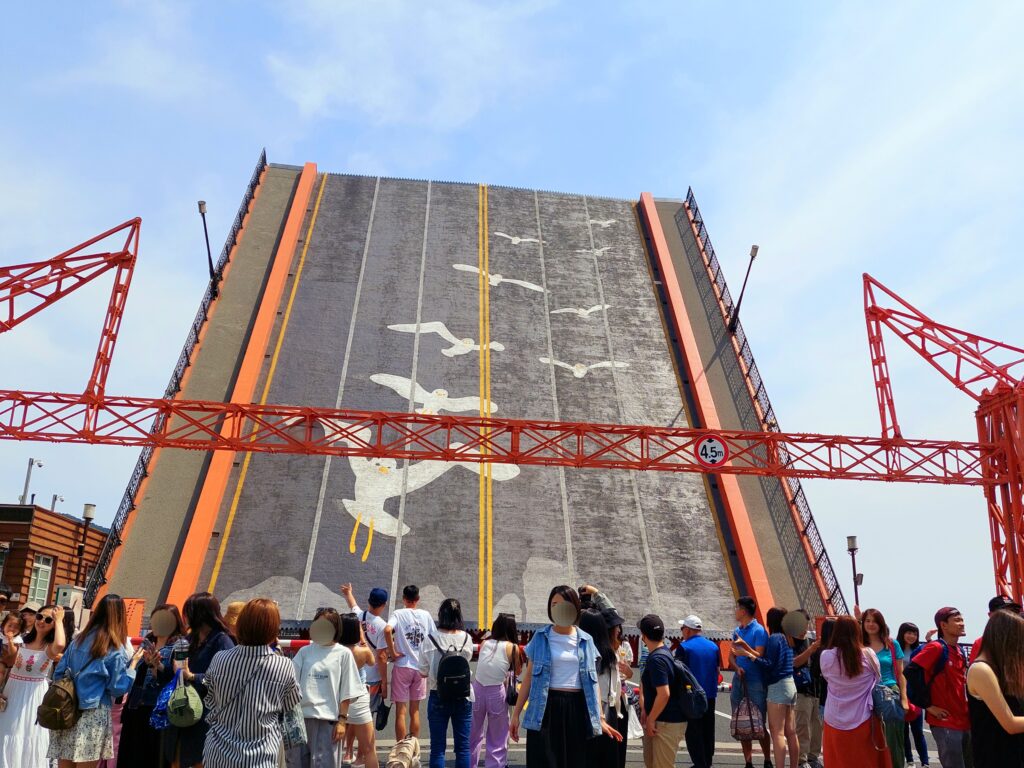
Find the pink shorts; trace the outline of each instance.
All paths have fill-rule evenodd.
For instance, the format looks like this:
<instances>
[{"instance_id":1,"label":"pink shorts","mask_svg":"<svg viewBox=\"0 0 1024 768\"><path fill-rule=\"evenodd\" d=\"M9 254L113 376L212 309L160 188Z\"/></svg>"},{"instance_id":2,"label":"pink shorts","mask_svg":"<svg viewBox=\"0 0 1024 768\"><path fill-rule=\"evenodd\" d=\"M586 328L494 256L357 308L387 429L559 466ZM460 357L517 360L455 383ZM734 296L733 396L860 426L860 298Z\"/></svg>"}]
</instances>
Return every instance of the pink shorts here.
<instances>
[{"instance_id":1,"label":"pink shorts","mask_svg":"<svg viewBox=\"0 0 1024 768\"><path fill-rule=\"evenodd\" d=\"M392 672L392 678L390 696L393 702L399 703L423 701L427 696L426 685L427 679L421 676L418 669L414 668L394 666Z\"/></svg>"}]
</instances>

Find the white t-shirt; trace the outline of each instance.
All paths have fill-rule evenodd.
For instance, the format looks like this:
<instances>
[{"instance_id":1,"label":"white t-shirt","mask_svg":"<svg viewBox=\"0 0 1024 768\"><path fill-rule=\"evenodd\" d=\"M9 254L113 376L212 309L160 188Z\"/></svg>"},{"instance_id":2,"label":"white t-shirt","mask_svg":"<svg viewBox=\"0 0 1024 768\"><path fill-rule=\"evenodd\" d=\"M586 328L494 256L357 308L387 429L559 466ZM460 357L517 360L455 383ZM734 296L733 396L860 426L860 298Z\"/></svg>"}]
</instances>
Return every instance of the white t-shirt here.
<instances>
[{"instance_id":1,"label":"white t-shirt","mask_svg":"<svg viewBox=\"0 0 1024 768\"><path fill-rule=\"evenodd\" d=\"M436 627L433 618L426 610L420 609L401 608L395 611L387 621L387 625L393 628L396 649L401 655L395 663L397 667L417 669L420 665L420 652L430 632L436 633Z\"/></svg>"},{"instance_id":2,"label":"white t-shirt","mask_svg":"<svg viewBox=\"0 0 1024 768\"><path fill-rule=\"evenodd\" d=\"M353 699L366 693L366 689L360 678L354 656L349 649L339 644L326 647L313 643L298 650L293 660L301 696L301 705L304 717L330 721L337 721L341 702Z\"/></svg>"},{"instance_id":3,"label":"white t-shirt","mask_svg":"<svg viewBox=\"0 0 1024 768\"><path fill-rule=\"evenodd\" d=\"M487 686L499 685L503 683L510 667L510 660L508 654L509 642L505 641L486 640L481 644L479 653L475 679L480 685Z\"/></svg>"},{"instance_id":4,"label":"white t-shirt","mask_svg":"<svg viewBox=\"0 0 1024 768\"><path fill-rule=\"evenodd\" d=\"M432 635L442 650L438 650L428 637L424 642L420 653L419 672L428 678L429 690L433 691L437 689L437 682L436 677L439 664L444 651L451 649L458 651L468 661L472 661L473 649L473 640L465 631L457 631L452 633L434 630Z\"/></svg>"},{"instance_id":5,"label":"white t-shirt","mask_svg":"<svg viewBox=\"0 0 1024 768\"><path fill-rule=\"evenodd\" d=\"M376 658L379 651L386 651L387 647L385 635L385 629L387 622L381 617L362 610L357 605L352 608L359 617L368 646ZM380 682L380 676L376 664L365 666L365 680L368 685L373 685Z\"/></svg>"},{"instance_id":6,"label":"white t-shirt","mask_svg":"<svg viewBox=\"0 0 1024 768\"><path fill-rule=\"evenodd\" d=\"M548 634L551 658L551 666L550 689L573 690L580 690L580 667L578 655L578 636L576 632L566 635L552 631Z\"/></svg>"}]
</instances>

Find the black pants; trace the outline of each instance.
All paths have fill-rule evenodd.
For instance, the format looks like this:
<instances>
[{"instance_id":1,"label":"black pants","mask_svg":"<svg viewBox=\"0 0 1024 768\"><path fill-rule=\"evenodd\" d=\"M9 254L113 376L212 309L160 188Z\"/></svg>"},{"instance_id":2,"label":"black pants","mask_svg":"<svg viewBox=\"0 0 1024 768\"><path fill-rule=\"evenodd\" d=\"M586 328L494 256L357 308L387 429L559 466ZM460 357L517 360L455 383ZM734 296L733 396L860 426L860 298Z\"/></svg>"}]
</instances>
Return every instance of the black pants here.
<instances>
[{"instance_id":1,"label":"black pants","mask_svg":"<svg viewBox=\"0 0 1024 768\"><path fill-rule=\"evenodd\" d=\"M686 746L691 760L696 768L711 768L715 749L715 721L716 715L714 699L708 699L708 710L702 718L688 721L685 737Z\"/></svg>"},{"instance_id":2,"label":"black pants","mask_svg":"<svg viewBox=\"0 0 1024 768\"><path fill-rule=\"evenodd\" d=\"M622 710L622 717L616 716L614 709L608 709L606 713L606 721L623 736L622 741L617 741L611 737L603 734L597 737L589 739L586 744L588 768L624 768L626 759L628 723L628 705L624 701L621 706Z\"/></svg>"},{"instance_id":3,"label":"black pants","mask_svg":"<svg viewBox=\"0 0 1024 768\"><path fill-rule=\"evenodd\" d=\"M550 691L548 697L540 731L527 730L526 761L528 768L588 768L586 743L592 736L587 705L583 692Z\"/></svg>"}]
</instances>

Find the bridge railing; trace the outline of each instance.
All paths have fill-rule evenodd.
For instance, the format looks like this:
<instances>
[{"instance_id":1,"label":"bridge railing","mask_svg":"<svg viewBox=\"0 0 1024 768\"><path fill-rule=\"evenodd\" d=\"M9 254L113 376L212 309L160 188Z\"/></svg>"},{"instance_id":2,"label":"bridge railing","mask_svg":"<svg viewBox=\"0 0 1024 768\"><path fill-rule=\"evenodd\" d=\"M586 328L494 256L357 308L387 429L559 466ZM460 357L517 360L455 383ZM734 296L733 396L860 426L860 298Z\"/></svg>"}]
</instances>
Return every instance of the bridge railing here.
<instances>
[{"instance_id":1,"label":"bridge railing","mask_svg":"<svg viewBox=\"0 0 1024 768\"><path fill-rule=\"evenodd\" d=\"M802 528L797 532L807 540L813 559L809 564L820 572L827 594L827 599L836 613L841 614L848 611L841 589L800 481L796 477L781 480L788 485L791 502ZM734 303L692 189L688 188L686 200L710 277L718 291L723 315L726 320L731 319L735 310ZM775 413L741 322L737 319L734 335L738 348L744 374L761 414L762 428L767 431L780 431ZM782 461L788 460L788 452L782 447Z\"/></svg>"},{"instance_id":2,"label":"bridge railing","mask_svg":"<svg viewBox=\"0 0 1024 768\"><path fill-rule=\"evenodd\" d=\"M215 289L238 241L239 236L261 177L267 166L266 150L262 149L215 267L216 278L210 281L187 335L183 347L164 393L164 399L173 398L180 390L183 377L191 362L193 353L215 297ZM147 476L154 448L146 447L140 453L117 511L110 526L110 531L87 581L85 600L90 607L102 585L106 583L106 574L116 549L122 543L121 534L128 517L135 508L137 495L142 482ZM159 432L164 426L163 417L158 417L152 426L152 432Z\"/></svg>"}]
</instances>

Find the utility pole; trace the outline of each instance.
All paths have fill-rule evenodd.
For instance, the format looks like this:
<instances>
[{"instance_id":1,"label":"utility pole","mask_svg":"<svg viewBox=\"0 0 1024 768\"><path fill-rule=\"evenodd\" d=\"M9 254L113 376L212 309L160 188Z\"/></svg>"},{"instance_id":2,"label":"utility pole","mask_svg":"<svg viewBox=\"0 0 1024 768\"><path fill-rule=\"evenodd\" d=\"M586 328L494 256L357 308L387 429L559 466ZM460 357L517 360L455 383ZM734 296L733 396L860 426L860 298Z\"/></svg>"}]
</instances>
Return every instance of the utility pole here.
<instances>
[{"instance_id":1,"label":"utility pole","mask_svg":"<svg viewBox=\"0 0 1024 768\"><path fill-rule=\"evenodd\" d=\"M198 203L198 209L202 219L207 253L208 257L208 266L211 283L211 296L215 298L218 294L218 276L216 272L212 258L212 253L209 240L206 216L207 206L205 201L201 200Z\"/></svg>"},{"instance_id":2,"label":"utility pole","mask_svg":"<svg viewBox=\"0 0 1024 768\"><path fill-rule=\"evenodd\" d=\"M848 551L851 557L854 585L854 605L859 607L859 587L863 582L863 574L857 572L856 561L856 554L858 550L857 536L847 536Z\"/></svg>"},{"instance_id":3,"label":"utility pole","mask_svg":"<svg viewBox=\"0 0 1024 768\"><path fill-rule=\"evenodd\" d=\"M737 327L740 309L752 266L759 249L758 245L754 244L751 247L749 260L739 299L732 312L728 325L728 329L730 333L735 333Z\"/></svg>"},{"instance_id":4,"label":"utility pole","mask_svg":"<svg viewBox=\"0 0 1024 768\"><path fill-rule=\"evenodd\" d=\"M29 491L31 475L34 467L38 467L43 468L43 461L29 457L23 492L18 502L23 505L29 503Z\"/></svg>"}]
</instances>

